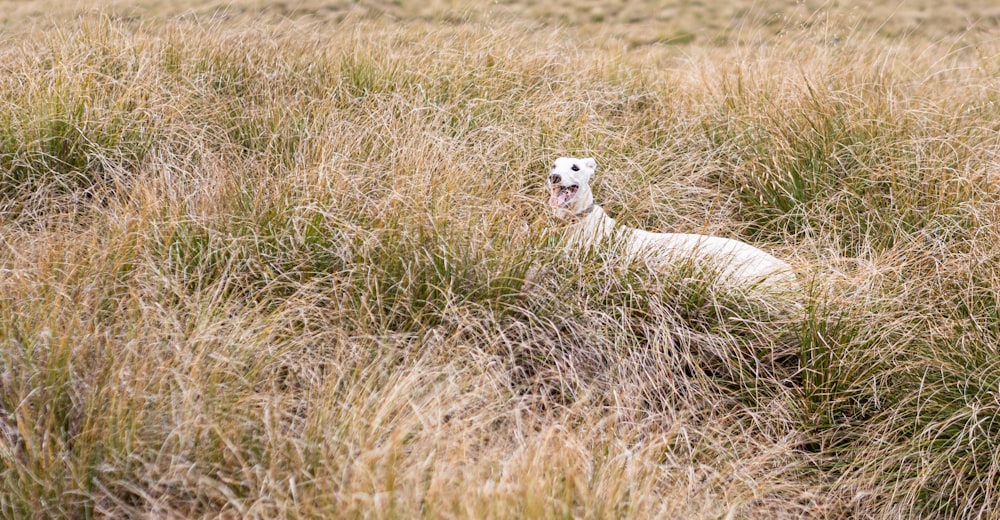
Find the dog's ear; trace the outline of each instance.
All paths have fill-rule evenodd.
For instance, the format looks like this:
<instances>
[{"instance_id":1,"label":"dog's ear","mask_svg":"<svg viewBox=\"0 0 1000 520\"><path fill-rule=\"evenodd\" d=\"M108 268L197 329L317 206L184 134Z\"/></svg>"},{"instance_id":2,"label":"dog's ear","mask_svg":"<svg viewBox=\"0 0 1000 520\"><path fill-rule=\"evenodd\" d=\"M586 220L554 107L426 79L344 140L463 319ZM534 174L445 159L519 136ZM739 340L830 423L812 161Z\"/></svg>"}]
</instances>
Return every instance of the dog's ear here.
<instances>
[{"instance_id":1,"label":"dog's ear","mask_svg":"<svg viewBox=\"0 0 1000 520\"><path fill-rule=\"evenodd\" d=\"M596 170L597 164L595 158L583 158L583 163L590 171L590 175L592 176Z\"/></svg>"}]
</instances>

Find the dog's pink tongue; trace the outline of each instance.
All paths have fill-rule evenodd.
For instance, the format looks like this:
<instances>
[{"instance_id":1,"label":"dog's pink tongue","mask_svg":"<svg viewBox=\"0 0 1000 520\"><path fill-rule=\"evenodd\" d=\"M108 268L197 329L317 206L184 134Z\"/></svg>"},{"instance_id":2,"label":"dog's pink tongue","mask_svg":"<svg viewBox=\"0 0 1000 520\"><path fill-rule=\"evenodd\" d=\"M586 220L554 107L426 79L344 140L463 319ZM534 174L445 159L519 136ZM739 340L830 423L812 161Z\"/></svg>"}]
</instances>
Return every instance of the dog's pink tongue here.
<instances>
[{"instance_id":1,"label":"dog's pink tongue","mask_svg":"<svg viewBox=\"0 0 1000 520\"><path fill-rule=\"evenodd\" d=\"M549 202L550 207L558 207L564 204L568 200L569 196L569 192L565 190L560 189L559 187L554 187L552 191Z\"/></svg>"}]
</instances>

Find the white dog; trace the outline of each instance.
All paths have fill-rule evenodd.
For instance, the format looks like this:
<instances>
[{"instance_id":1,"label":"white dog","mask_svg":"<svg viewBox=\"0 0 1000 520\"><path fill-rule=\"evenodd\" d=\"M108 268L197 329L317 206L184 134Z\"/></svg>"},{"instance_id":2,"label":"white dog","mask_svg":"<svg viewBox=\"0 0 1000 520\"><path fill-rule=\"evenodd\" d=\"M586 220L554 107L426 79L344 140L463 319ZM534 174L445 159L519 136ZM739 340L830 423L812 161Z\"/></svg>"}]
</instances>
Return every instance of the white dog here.
<instances>
[{"instance_id":1,"label":"white dog","mask_svg":"<svg viewBox=\"0 0 1000 520\"><path fill-rule=\"evenodd\" d=\"M617 239L623 242L629 255L656 259L679 260L688 259L705 264L719 273L720 280L731 283L770 286L795 284L795 276L789 264L749 244L732 239L696 234L656 233L619 226L595 203L589 182L596 169L596 160L561 157L555 160L548 177L551 193L549 204L558 218L571 221L567 244L576 247L588 247L608 239Z\"/></svg>"}]
</instances>

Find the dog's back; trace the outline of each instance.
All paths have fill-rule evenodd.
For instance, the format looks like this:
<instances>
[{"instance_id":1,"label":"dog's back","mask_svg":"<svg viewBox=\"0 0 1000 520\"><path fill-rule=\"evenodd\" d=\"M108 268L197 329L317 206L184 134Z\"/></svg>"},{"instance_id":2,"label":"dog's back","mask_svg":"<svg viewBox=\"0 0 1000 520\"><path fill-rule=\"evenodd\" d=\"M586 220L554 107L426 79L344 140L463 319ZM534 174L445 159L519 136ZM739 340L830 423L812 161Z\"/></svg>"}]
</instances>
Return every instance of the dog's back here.
<instances>
[{"instance_id":1,"label":"dog's back","mask_svg":"<svg viewBox=\"0 0 1000 520\"><path fill-rule=\"evenodd\" d=\"M705 260L720 273L720 278L736 281L771 284L788 282L796 279L791 266L785 262L754 246L737 240L720 237L695 234L673 233L657 233L636 229L627 229L631 236L627 238L629 253L633 255L677 260L682 259Z\"/></svg>"}]
</instances>

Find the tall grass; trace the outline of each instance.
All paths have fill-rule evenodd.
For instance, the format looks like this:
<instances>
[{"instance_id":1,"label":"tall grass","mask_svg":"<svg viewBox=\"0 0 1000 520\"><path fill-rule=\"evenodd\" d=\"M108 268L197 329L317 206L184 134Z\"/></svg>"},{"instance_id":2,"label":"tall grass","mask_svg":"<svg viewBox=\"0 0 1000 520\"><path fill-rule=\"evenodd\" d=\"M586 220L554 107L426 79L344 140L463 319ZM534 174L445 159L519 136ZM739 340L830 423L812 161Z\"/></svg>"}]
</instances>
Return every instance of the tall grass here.
<instances>
[{"instance_id":1,"label":"tall grass","mask_svg":"<svg viewBox=\"0 0 1000 520\"><path fill-rule=\"evenodd\" d=\"M24 31L20 41L6 40L0 128L0 510L3 516L510 517L984 517L997 508L996 415L998 312L995 69L990 59L931 44L915 51L886 48L861 38L832 47L803 35L766 49L721 47L638 53L514 20L468 14L407 24L368 19L231 23L183 18L144 23L86 15L55 31ZM648 229L714 233L751 241L799 267L803 291L787 298L719 286L712 272L681 263L661 271L616 257L612 249L565 252L544 205L544 174L552 156L597 156L596 196L620 221Z\"/></svg>"}]
</instances>

